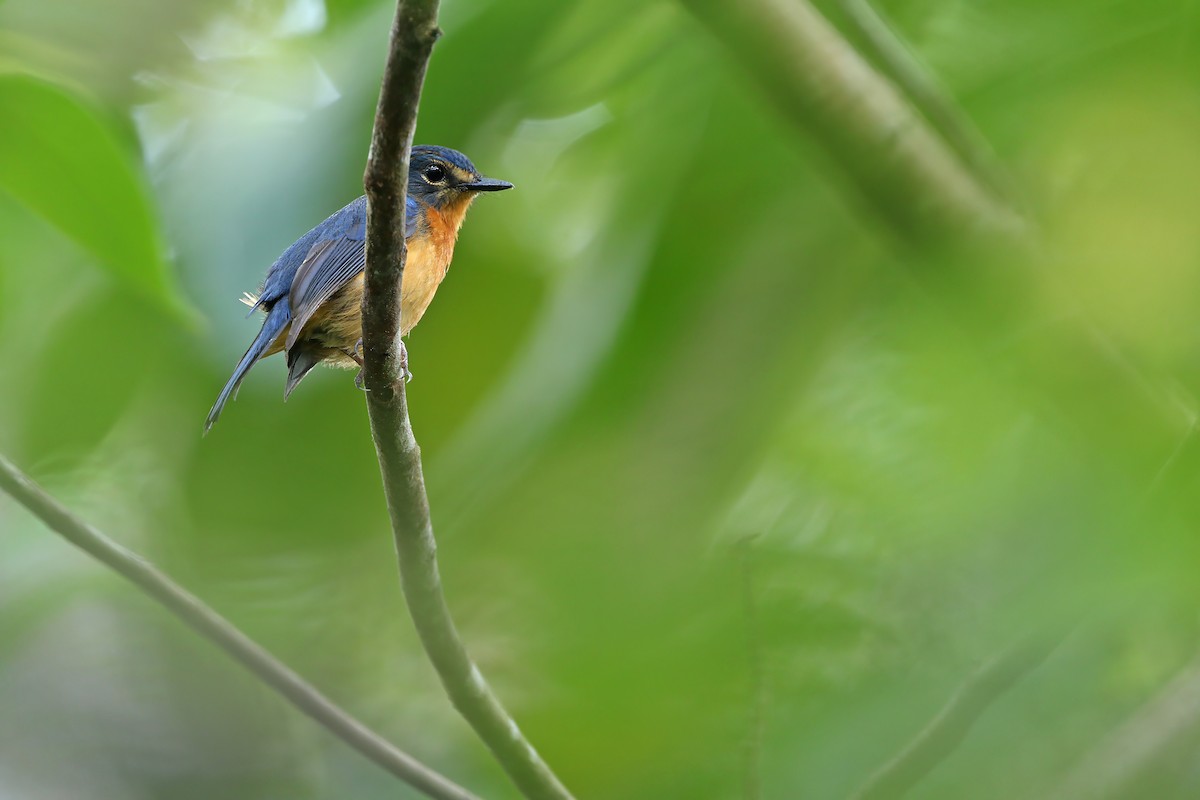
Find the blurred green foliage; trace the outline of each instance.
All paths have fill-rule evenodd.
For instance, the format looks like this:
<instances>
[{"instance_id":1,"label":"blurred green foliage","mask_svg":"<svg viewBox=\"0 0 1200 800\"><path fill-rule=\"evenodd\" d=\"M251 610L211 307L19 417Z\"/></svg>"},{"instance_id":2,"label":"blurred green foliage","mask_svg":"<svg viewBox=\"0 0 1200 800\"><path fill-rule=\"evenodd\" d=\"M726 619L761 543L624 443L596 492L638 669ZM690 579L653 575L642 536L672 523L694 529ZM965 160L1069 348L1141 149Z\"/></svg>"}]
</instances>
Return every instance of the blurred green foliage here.
<instances>
[{"instance_id":1,"label":"blurred green foliage","mask_svg":"<svg viewBox=\"0 0 1200 800\"><path fill-rule=\"evenodd\" d=\"M927 722L974 667L1030 632L1074 630L1044 664L995 702L962 746L911 793L920 798L1042 797L1197 655L1197 458L1188 432L1200 390L1200 197L1198 4L1148 0L890 0L886 12L982 129L1025 191L1042 231L1036 254L911 251L852 201L834 166L788 125L708 34L674 3L446 0L416 138L455 147L518 188L474 207L449 278L410 342L412 420L423 451L447 594L471 650L532 741L579 798L724 798L742 796L748 749L760 749L762 797L844 798ZM260 365L207 440L199 437L205 411L256 328L237 301L288 243L360 191L392 3L372 0L157 3L146 0L6 0L0 21L0 447L88 519L153 559L338 700L416 755L489 799L516 794L445 701L404 613L364 405L348 374L320 370L284 405L282 363ZM361 798L414 796L309 723L133 592L0 498L0 795L27 798ZM1199 725L1188 725L1119 796L1196 797Z\"/></svg>"},{"instance_id":2,"label":"blurred green foliage","mask_svg":"<svg viewBox=\"0 0 1200 800\"><path fill-rule=\"evenodd\" d=\"M4 139L0 145L0 187L85 247L97 259L123 279L168 308L180 308L184 306L162 258L159 234L139 169L102 120L64 90L45 82L22 75L0 75L0 105L7 110Z\"/></svg>"}]
</instances>

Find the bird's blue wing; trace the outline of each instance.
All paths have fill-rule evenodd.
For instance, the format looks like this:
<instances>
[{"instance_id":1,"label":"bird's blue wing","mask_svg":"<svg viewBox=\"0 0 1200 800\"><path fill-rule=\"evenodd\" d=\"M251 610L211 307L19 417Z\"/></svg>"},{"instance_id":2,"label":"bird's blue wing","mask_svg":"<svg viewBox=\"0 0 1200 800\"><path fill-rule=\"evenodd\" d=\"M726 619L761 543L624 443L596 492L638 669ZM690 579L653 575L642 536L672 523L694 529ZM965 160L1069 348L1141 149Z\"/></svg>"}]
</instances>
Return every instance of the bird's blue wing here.
<instances>
[{"instance_id":1,"label":"bird's blue wing","mask_svg":"<svg viewBox=\"0 0 1200 800\"><path fill-rule=\"evenodd\" d=\"M359 197L334 213L299 238L282 253L270 267L261 287L256 307L270 308L275 302L289 294L299 267L306 259L314 247L324 240L341 238L343 233L359 218L366 218L366 197Z\"/></svg>"},{"instance_id":2,"label":"bird's blue wing","mask_svg":"<svg viewBox=\"0 0 1200 800\"><path fill-rule=\"evenodd\" d=\"M325 302L363 271L365 263L365 217L356 220L336 238L323 239L314 244L296 271L289 293L293 317L285 348L291 350L305 325Z\"/></svg>"},{"instance_id":3,"label":"bird's blue wing","mask_svg":"<svg viewBox=\"0 0 1200 800\"><path fill-rule=\"evenodd\" d=\"M286 347L290 350L307 322L320 307L343 287L364 270L365 261L366 204L356 202L325 222L324 235L312 244L295 273L288 293L293 316ZM411 238L418 228L420 207L415 199L408 197L406 204L406 239Z\"/></svg>"}]
</instances>

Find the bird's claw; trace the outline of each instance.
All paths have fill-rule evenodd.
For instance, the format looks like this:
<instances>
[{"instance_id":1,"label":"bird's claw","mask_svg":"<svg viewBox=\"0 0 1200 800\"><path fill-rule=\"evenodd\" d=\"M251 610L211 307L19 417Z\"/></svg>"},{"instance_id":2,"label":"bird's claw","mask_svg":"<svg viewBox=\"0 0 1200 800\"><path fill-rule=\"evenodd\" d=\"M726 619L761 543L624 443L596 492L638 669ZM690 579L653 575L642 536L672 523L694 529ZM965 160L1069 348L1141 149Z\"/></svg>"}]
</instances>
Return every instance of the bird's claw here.
<instances>
[{"instance_id":1,"label":"bird's claw","mask_svg":"<svg viewBox=\"0 0 1200 800\"><path fill-rule=\"evenodd\" d=\"M364 363L362 352L362 340L361 337L351 349L342 349L342 352L361 367L365 364Z\"/></svg>"},{"instance_id":2,"label":"bird's claw","mask_svg":"<svg viewBox=\"0 0 1200 800\"><path fill-rule=\"evenodd\" d=\"M360 338L356 343L353 348L343 351L361 367L354 379L355 386L362 391L369 391L365 386L363 374L362 339ZM400 374L406 384L412 380L413 374L409 371L407 351L404 344L400 341L400 364L399 368Z\"/></svg>"},{"instance_id":3,"label":"bird's claw","mask_svg":"<svg viewBox=\"0 0 1200 800\"><path fill-rule=\"evenodd\" d=\"M362 391L367 391L364 380L363 339L360 337L352 348L343 350L346 356L353 360L360 367L354 379L355 386Z\"/></svg>"},{"instance_id":4,"label":"bird's claw","mask_svg":"<svg viewBox=\"0 0 1200 800\"><path fill-rule=\"evenodd\" d=\"M407 350L403 342L404 341L400 341L400 351L399 355L400 369L400 374L406 384L412 380L413 375L408 368L408 357Z\"/></svg>"}]
</instances>

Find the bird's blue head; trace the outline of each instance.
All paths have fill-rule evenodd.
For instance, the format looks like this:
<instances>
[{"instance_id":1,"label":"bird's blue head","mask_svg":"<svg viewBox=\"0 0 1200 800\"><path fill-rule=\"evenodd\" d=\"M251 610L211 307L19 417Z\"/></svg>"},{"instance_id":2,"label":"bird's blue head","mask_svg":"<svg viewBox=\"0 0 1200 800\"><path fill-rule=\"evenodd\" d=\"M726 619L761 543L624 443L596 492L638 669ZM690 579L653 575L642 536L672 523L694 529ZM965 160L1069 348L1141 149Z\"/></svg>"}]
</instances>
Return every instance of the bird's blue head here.
<instances>
[{"instance_id":1,"label":"bird's blue head","mask_svg":"<svg viewBox=\"0 0 1200 800\"><path fill-rule=\"evenodd\" d=\"M436 209L462 208L465 212L465 207L478 193L500 191L512 188L512 183L484 177L463 153L446 147L427 145L418 145L411 148L408 188L408 195Z\"/></svg>"}]
</instances>

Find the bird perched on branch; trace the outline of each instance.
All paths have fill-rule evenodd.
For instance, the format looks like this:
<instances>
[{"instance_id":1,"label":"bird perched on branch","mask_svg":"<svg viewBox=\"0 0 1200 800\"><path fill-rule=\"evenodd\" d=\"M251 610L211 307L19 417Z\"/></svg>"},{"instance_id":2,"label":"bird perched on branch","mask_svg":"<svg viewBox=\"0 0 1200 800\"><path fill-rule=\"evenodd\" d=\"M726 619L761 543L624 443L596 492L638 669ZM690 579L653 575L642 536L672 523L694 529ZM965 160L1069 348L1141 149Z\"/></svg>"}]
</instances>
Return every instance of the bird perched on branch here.
<instances>
[{"instance_id":1,"label":"bird perched on branch","mask_svg":"<svg viewBox=\"0 0 1200 800\"><path fill-rule=\"evenodd\" d=\"M258 359L285 351L289 370L285 388L285 400L311 368L324 361L338 366L361 365L361 303L363 292L367 203L362 196L329 217L292 244L272 265L257 296L247 294L242 302L266 313L264 324L219 395L206 420L205 433L215 424L224 406ZM423 315L450 266L457 236L469 206L479 193L512 189L512 183L483 177L468 158L458 151L438 146L416 146L411 149L407 194L405 235L408 253L401 290L401 334L406 336Z\"/></svg>"}]
</instances>

